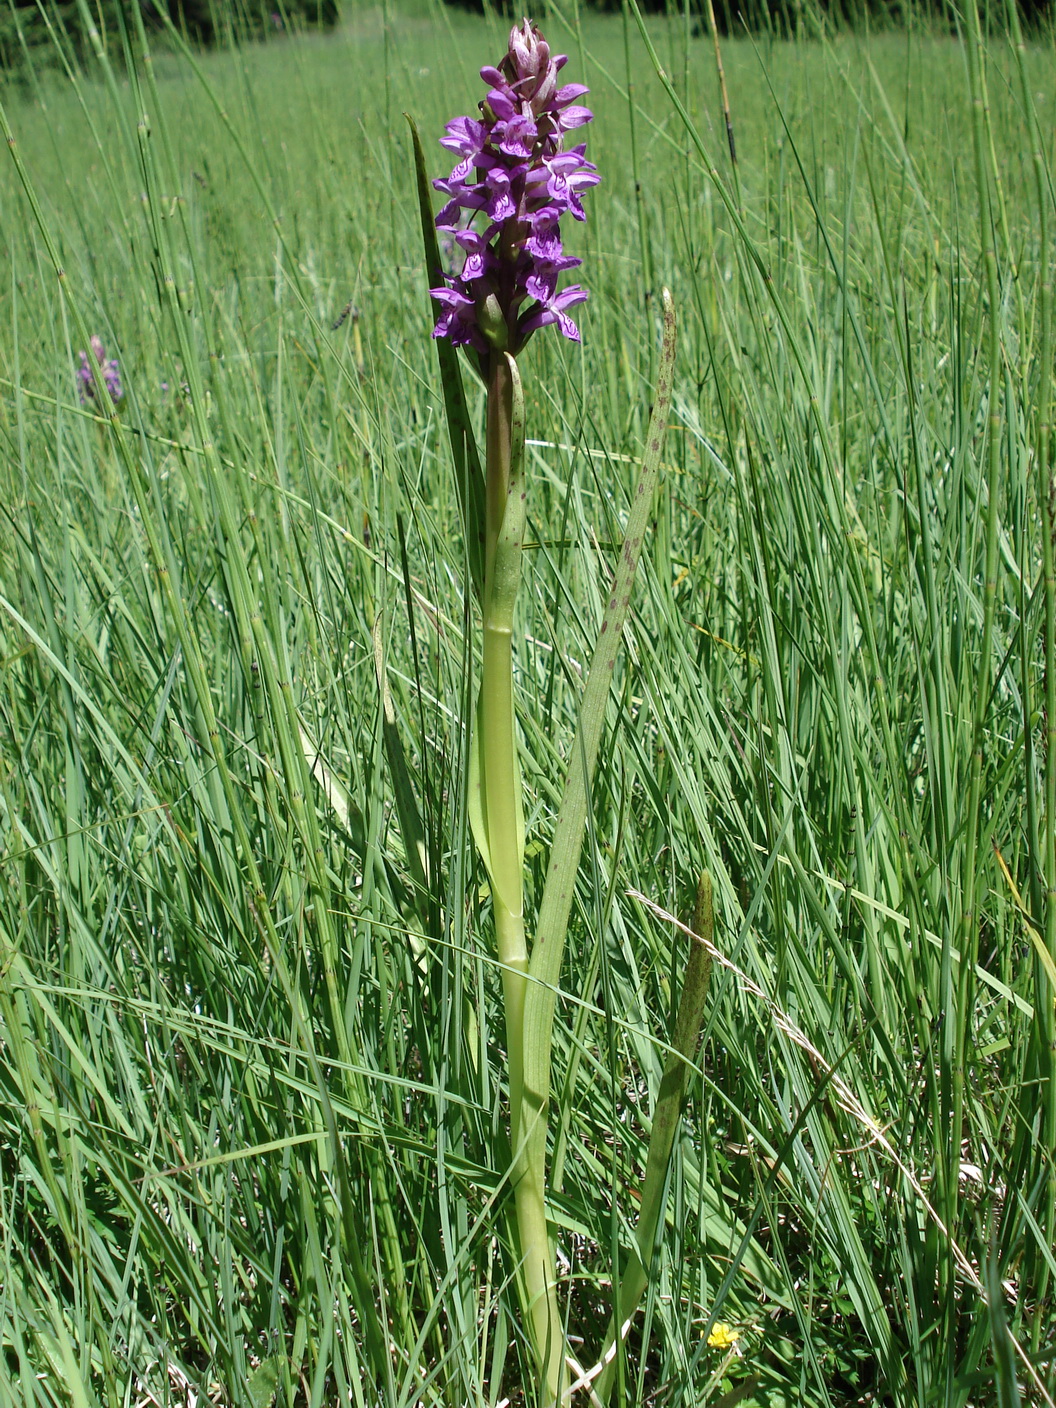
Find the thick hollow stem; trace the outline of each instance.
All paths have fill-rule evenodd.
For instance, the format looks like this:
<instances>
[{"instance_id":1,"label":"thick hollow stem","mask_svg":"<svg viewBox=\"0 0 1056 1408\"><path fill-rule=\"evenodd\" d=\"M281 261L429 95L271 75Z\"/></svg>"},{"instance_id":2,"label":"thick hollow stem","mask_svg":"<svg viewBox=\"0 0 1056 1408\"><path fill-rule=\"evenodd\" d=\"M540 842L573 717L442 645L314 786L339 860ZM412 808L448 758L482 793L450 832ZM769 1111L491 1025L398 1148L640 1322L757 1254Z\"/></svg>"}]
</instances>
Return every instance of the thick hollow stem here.
<instances>
[{"instance_id":1,"label":"thick hollow stem","mask_svg":"<svg viewBox=\"0 0 1056 1408\"><path fill-rule=\"evenodd\" d=\"M545 1198L545 1126L542 1158L531 1156L536 1142L525 1137L530 1132L525 1126L526 1106L521 1102L520 1130L515 1127L513 1174L520 1262L520 1286L536 1359L540 1408L556 1408L563 1403L567 1388L565 1337L557 1299L556 1275L548 1228Z\"/></svg>"},{"instance_id":2,"label":"thick hollow stem","mask_svg":"<svg viewBox=\"0 0 1056 1408\"><path fill-rule=\"evenodd\" d=\"M488 381L486 422L485 593L485 609L494 590L495 557L506 509L513 452L513 409L515 366L513 372L505 357L493 352L491 369ZM512 599L509 605L512 614Z\"/></svg>"},{"instance_id":3,"label":"thick hollow stem","mask_svg":"<svg viewBox=\"0 0 1056 1408\"><path fill-rule=\"evenodd\" d=\"M559 1404L566 1387L564 1337L557 1304L556 1283L545 1206L545 1125L541 1147L524 1123L524 1022L528 961L523 915L524 824L517 750L512 661L513 627L525 516L523 400L515 362L505 355L493 354L488 387L487 432L485 576L483 598L483 657L476 746L479 791L474 816L474 832L491 881L497 952L502 971L509 1068L511 1167L519 1263L518 1282L525 1318L535 1353L540 1402L548 1408Z\"/></svg>"},{"instance_id":4,"label":"thick hollow stem","mask_svg":"<svg viewBox=\"0 0 1056 1408\"><path fill-rule=\"evenodd\" d=\"M564 1333L557 1302L556 1278L548 1228L545 1198L545 1137L540 1158L526 1128L523 1098L523 1025L527 968L527 957L522 917L510 913L496 896L494 903L497 941L502 968L508 1052L511 1118L510 1127L512 1156L511 1181L513 1185L519 1262L518 1283L522 1305L535 1353L541 1404L547 1408L560 1403L566 1386Z\"/></svg>"},{"instance_id":5,"label":"thick hollow stem","mask_svg":"<svg viewBox=\"0 0 1056 1408\"><path fill-rule=\"evenodd\" d=\"M481 730L483 804L487 821L489 869L497 907L499 902L515 917L522 917L523 893L522 869L523 827L519 768L517 762L512 673L512 634L509 626L486 619L484 629L482 678L478 724Z\"/></svg>"}]
</instances>

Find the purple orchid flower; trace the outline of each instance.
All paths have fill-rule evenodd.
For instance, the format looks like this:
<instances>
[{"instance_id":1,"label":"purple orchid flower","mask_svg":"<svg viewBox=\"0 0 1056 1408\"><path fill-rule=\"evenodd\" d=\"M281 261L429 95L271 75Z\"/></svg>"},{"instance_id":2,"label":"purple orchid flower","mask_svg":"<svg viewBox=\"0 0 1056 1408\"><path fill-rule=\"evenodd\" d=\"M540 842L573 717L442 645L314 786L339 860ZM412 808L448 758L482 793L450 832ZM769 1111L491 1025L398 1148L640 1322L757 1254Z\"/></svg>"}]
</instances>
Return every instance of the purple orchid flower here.
<instances>
[{"instance_id":1,"label":"purple orchid flower","mask_svg":"<svg viewBox=\"0 0 1056 1408\"><path fill-rule=\"evenodd\" d=\"M585 220L581 194L600 181L596 167L586 159L584 142L563 151L563 137L593 119L591 111L577 102L588 90L581 84L558 85L558 74L568 57L552 54L539 29L527 19L511 31L508 51L498 67L481 68L481 77L490 89L480 105L481 119L460 116L449 123L440 143L459 158L450 176L432 183L450 198L436 217L436 226L464 251L463 267L444 287L429 290L442 308L432 336L475 349L485 372L492 350L517 354L534 331L555 322L566 338L579 342L579 330L565 310L587 299L587 291L577 284L558 293L558 275L582 262L563 253L559 228L562 214ZM481 232L471 226L480 211L487 223Z\"/></svg>"},{"instance_id":2,"label":"purple orchid flower","mask_svg":"<svg viewBox=\"0 0 1056 1408\"><path fill-rule=\"evenodd\" d=\"M107 359L104 345L99 337L93 335L90 340L90 348L97 364L101 368L103 379L112 402L116 404L123 396L117 359ZM80 397L82 404L95 397L95 379L93 369L87 354L82 350L78 352L80 364L77 374L80 384Z\"/></svg>"}]
</instances>

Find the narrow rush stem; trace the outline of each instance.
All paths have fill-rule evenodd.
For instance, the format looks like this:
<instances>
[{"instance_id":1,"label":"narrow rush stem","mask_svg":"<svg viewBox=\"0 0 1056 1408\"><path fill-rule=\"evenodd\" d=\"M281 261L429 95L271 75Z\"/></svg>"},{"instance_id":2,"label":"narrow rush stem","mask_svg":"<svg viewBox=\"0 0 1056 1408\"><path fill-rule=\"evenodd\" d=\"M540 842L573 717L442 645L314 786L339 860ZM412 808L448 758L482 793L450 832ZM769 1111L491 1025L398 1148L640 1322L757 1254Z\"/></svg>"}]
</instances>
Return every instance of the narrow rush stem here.
<instances>
[{"instance_id":1,"label":"narrow rush stem","mask_svg":"<svg viewBox=\"0 0 1056 1408\"><path fill-rule=\"evenodd\" d=\"M625 1336L647 1285L657 1231L663 1211L667 1174L690 1074L690 1062L694 1061L703 1020L711 969L714 930L712 881L709 873L703 871L698 884L691 947L671 1045L653 1113L645 1172L641 1187L639 1218L634 1249L620 1280L618 1310L614 1312L600 1362L602 1367L593 1391L601 1404L609 1404L617 1369L618 1344Z\"/></svg>"},{"instance_id":2,"label":"narrow rush stem","mask_svg":"<svg viewBox=\"0 0 1056 1408\"><path fill-rule=\"evenodd\" d=\"M1037 410L1033 437L1037 478L1036 493L1041 509L1041 557L1044 600L1042 682L1044 730L1042 748L1043 781L1041 815L1031 833L1036 836L1038 877L1042 886L1040 909L1047 953L1056 961L1056 491L1052 462L1052 258L1049 241L1050 197L1044 133L1037 114L1026 67L1026 51L1017 4L1008 0L1006 11L1016 53L1023 112L1030 132L1040 257L1037 285L1037 322L1040 328L1036 357L1037 379L1032 391L1027 372L1027 323L1020 314L1020 337L1024 352L1024 367L1021 376L1024 405L1029 407L1032 393ZM1056 1010L1053 1003L1054 991L1040 956L1035 958L1035 1033L1037 1072L1040 1081L1041 1137L1036 1146L1043 1154L1056 1148ZM1040 1227L1051 1236L1056 1218L1056 1171L1049 1156L1045 1180L1046 1185ZM1039 1241L1029 1252L1028 1263L1036 1267L1037 1302L1044 1302L1050 1275ZM1033 1349L1040 1350L1043 1317L1039 1315L1032 1330ZM1032 728L1030 694L1025 690L1028 740ZM1035 1132L1028 1129L1031 1167L1034 1163Z\"/></svg>"},{"instance_id":3,"label":"narrow rush stem","mask_svg":"<svg viewBox=\"0 0 1056 1408\"><path fill-rule=\"evenodd\" d=\"M972 133L982 253L988 304L988 415L983 613L978 669L979 679L971 722L972 743L965 817L964 867L962 872L961 961L952 1034L952 1092L946 1161L944 1217L952 1235L956 1235L958 1224L960 1154L965 1106L966 1062L971 1054L975 1007L973 979L979 946L981 900L986 888L980 877L984 740L993 664L991 659L996 609L1001 472L1001 400L1003 363L1000 290L994 236L994 214L990 175L986 161L986 139L989 115L984 63L985 55L978 4L972 0L968 6L969 34L965 49L972 106ZM951 1326L956 1313L955 1274L952 1260L946 1267L946 1311ZM947 1366L947 1386L952 1386L953 1362Z\"/></svg>"},{"instance_id":4,"label":"narrow rush stem","mask_svg":"<svg viewBox=\"0 0 1056 1408\"><path fill-rule=\"evenodd\" d=\"M646 304L653 297L653 273L650 242L648 236L640 176L638 146L636 138L635 99L635 86L632 79L633 68L630 41L630 29L628 9L623 5L623 30L625 63L632 175L634 183L636 211L642 267L642 274Z\"/></svg>"},{"instance_id":5,"label":"narrow rush stem","mask_svg":"<svg viewBox=\"0 0 1056 1408\"><path fill-rule=\"evenodd\" d=\"M1043 503L1042 550L1044 585L1044 689L1045 693L1044 810L1041 831L1042 868L1044 877L1044 926L1046 950L1056 963L1056 482L1052 460L1052 276L1047 236L1047 208L1040 202L1040 247L1044 252L1039 294L1041 333L1039 376L1037 451L1039 493ZM1041 1149L1051 1151L1056 1145L1056 991L1043 964L1036 962L1038 1052L1043 1095L1044 1122ZM1043 1228L1052 1233L1056 1219L1056 1170L1049 1159ZM1048 1267L1043 1257L1039 1257L1039 1296L1043 1297L1049 1281Z\"/></svg>"}]
</instances>

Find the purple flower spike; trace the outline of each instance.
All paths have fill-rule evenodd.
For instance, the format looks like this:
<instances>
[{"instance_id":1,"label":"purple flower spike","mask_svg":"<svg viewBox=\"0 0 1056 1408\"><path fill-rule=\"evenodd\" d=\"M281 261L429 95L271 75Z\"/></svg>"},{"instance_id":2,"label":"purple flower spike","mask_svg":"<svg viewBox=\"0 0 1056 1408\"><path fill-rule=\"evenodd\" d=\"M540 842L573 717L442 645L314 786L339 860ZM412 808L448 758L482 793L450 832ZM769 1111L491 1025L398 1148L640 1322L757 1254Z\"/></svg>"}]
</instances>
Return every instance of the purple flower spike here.
<instances>
[{"instance_id":1,"label":"purple flower spike","mask_svg":"<svg viewBox=\"0 0 1056 1408\"><path fill-rule=\"evenodd\" d=\"M480 74L489 91L480 105L481 119L459 117L449 123L441 144L460 159L449 177L432 183L450 198L436 218L437 228L465 252L461 273L450 275L448 285L429 291L442 308L432 336L475 349L486 377L492 350L517 354L534 331L555 322L564 336L578 342L580 332L565 310L586 300L588 292L577 284L557 293L558 276L581 262L563 253L558 221L566 212L579 221L585 218L580 195L600 181L596 167L586 159L584 142L563 151L563 136L592 120L592 112L577 102L588 90L581 84L558 85L557 75L568 59L552 53L538 28L527 19L511 31L508 51L498 67L484 67ZM481 233L470 227L478 212L483 212L486 226Z\"/></svg>"},{"instance_id":2,"label":"purple flower spike","mask_svg":"<svg viewBox=\"0 0 1056 1408\"><path fill-rule=\"evenodd\" d=\"M112 402L116 404L123 396L123 389L121 385L118 364L116 359L107 360L104 345L99 337L93 335L90 340L91 351L97 364L102 371L103 379ZM82 350L78 352L80 364L77 374L80 384L80 397L82 404L95 397L95 380L92 366L87 354Z\"/></svg>"}]
</instances>

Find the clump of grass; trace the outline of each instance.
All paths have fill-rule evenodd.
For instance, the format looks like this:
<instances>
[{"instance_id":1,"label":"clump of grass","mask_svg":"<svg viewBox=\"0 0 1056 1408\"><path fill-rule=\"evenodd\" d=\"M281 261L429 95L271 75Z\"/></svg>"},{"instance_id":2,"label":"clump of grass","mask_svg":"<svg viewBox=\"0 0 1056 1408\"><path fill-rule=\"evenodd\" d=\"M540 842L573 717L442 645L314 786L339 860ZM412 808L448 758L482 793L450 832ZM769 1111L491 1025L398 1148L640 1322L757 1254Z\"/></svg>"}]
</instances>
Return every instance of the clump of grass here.
<instances>
[{"instance_id":1,"label":"clump of grass","mask_svg":"<svg viewBox=\"0 0 1056 1408\"><path fill-rule=\"evenodd\" d=\"M520 612L529 906L538 902L590 644L597 633L653 394L659 285L670 285L680 312L679 371L652 536L607 714L558 1005L551 1164L568 1333L585 1361L600 1350L635 1236L615 1192L641 1178L689 941L682 932L702 868L715 876L716 958L705 1028L641 1312L621 1365L623 1401L786 1403L1047 1401L1053 1388L1052 874L1054 801L1051 468L1051 49L984 40L970 13L956 42L912 36L723 45L739 168L733 181L709 41L666 19L633 24L585 15L568 40L596 105L592 156L605 174L586 239L594 289L580 354L538 344L527 388L533 499ZM464 728L474 671L448 441L442 429L401 106L437 132L501 25L451 13L367 11L336 36L151 66L135 28L120 68L99 59L4 102L16 160L0 167L1 319L0 756L0 1398L19 1404L140 1402L499 1404L530 1359L511 1311L515 1266L502 1234L506 1187L499 972L484 933L488 899L469 847ZM96 334L121 367L123 402L79 401L76 353ZM633 113L639 205L628 155Z\"/></svg>"}]
</instances>

